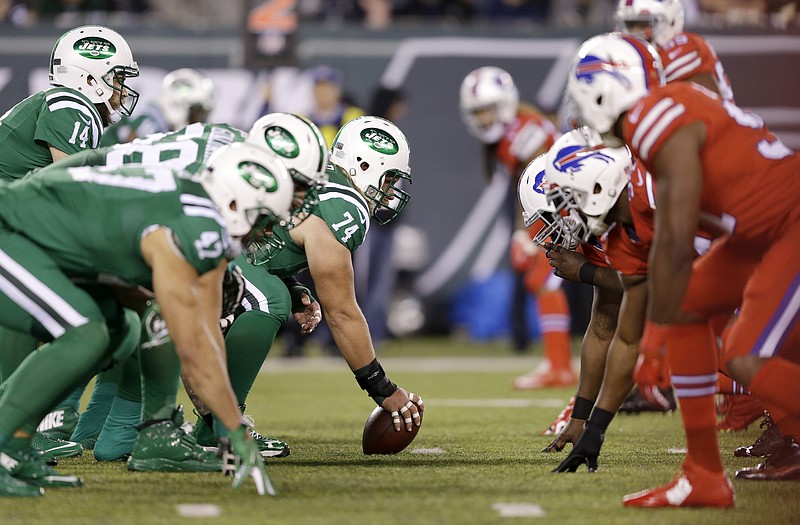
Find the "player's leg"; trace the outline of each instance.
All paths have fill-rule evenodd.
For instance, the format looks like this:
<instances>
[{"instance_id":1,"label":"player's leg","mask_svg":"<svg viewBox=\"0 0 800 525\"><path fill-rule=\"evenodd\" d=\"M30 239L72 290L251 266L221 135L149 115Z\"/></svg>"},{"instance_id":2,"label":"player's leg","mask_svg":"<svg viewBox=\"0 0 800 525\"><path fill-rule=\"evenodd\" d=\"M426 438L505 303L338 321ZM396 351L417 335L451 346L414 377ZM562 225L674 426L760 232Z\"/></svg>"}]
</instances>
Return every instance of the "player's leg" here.
<instances>
[{"instance_id":1,"label":"player's leg","mask_svg":"<svg viewBox=\"0 0 800 525\"><path fill-rule=\"evenodd\" d=\"M572 367L571 341L570 326L571 321L569 308L566 296L561 286L564 281L552 274L551 268L543 254L538 252L525 273L523 282L526 290L537 298L538 318L544 353L544 359L540 367L528 374L514 380L513 387L520 389L532 389L553 386L565 386L574 384L577 379Z\"/></svg>"}]
</instances>

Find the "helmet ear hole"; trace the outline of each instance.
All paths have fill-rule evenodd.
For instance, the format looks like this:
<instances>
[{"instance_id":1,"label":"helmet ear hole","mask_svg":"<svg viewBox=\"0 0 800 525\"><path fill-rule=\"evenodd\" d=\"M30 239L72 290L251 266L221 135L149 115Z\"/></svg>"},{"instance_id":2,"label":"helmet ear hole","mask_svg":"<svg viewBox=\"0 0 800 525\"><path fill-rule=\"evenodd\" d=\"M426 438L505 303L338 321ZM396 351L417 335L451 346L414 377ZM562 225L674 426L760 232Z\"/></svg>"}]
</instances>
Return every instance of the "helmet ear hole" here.
<instances>
[{"instance_id":1,"label":"helmet ear hole","mask_svg":"<svg viewBox=\"0 0 800 525\"><path fill-rule=\"evenodd\" d=\"M362 171L368 171L370 166L368 162L366 162L362 161L361 163L360 161L359 167L360 167Z\"/></svg>"},{"instance_id":2,"label":"helmet ear hole","mask_svg":"<svg viewBox=\"0 0 800 525\"><path fill-rule=\"evenodd\" d=\"M593 194L597 194L601 192L602 190L602 188L599 183L595 183L593 191Z\"/></svg>"}]
</instances>

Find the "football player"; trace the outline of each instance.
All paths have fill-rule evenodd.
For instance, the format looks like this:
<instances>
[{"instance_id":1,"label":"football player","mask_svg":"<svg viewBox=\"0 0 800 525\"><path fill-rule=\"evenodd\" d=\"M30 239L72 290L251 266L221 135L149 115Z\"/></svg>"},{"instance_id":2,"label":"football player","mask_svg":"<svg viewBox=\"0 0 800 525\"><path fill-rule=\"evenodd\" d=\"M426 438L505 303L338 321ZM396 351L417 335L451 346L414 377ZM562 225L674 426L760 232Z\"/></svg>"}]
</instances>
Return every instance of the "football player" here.
<instances>
[{"instance_id":1,"label":"football player","mask_svg":"<svg viewBox=\"0 0 800 525\"><path fill-rule=\"evenodd\" d=\"M510 189L516 188L522 171L535 157L547 151L558 135L552 123L531 106L519 103L518 91L510 74L501 68L486 66L472 71L463 79L460 89L460 108L462 119L470 133L484 144L485 175L489 181L499 168L510 178ZM512 322L516 348L522 351L527 344L527 328L524 315L527 292L536 298L545 357L540 366L531 372L514 380L513 387L520 389L532 389L575 384L576 379L571 362L570 314L566 297L561 287L563 281L552 275L546 260L531 243L531 239L520 221L521 216L514 198L508 210L515 228L511 243L510 258L515 275Z\"/></svg>"},{"instance_id":2,"label":"football player","mask_svg":"<svg viewBox=\"0 0 800 525\"><path fill-rule=\"evenodd\" d=\"M104 128L132 112L138 99L138 94L126 82L140 73L126 40L118 33L110 28L92 25L74 28L62 35L54 46L50 56L49 77L52 87L32 95L16 105L0 118L0 180L12 180L21 178L32 169L41 168L70 154L97 147ZM0 327L0 340L4 349L0 356L0 381L9 377L20 363L37 345L27 334L14 332L5 327ZM36 446L51 456L77 456L83 451L78 445L50 438L44 432L36 434ZM65 414L60 413L47 420L44 429L62 423Z\"/></svg>"},{"instance_id":3,"label":"football player","mask_svg":"<svg viewBox=\"0 0 800 525\"><path fill-rule=\"evenodd\" d=\"M7 496L41 496L41 486L80 486L80 478L58 475L30 450L30 434L18 429L35 414L41 415L85 377L128 357L115 352L113 328L123 316L118 302L100 289L107 283L143 286L154 291L184 371L197 386L198 394L224 424L235 459L234 488L253 476L260 493L274 493L253 440L247 435L225 368L218 357L224 345L219 325L223 274L228 262L240 251L243 238L278 220L289 221L294 185L284 166L266 149L243 144L226 147L210 158L202 178L165 167L127 168L76 168L50 171L14 184L0 186L2 249L0 253L0 271L4 276L0 297L0 323L50 343L28 357L6 381L0 400L0 453L5 455L0 472L0 491ZM96 282L98 289L91 294L72 281Z\"/></svg>"},{"instance_id":4,"label":"football player","mask_svg":"<svg viewBox=\"0 0 800 525\"><path fill-rule=\"evenodd\" d=\"M693 81L719 94L722 99L733 101L733 90L723 67L711 45L700 35L684 31L684 9L680 0L620 0L615 15L618 30L643 38L657 47L663 66L666 81ZM723 375L720 379L719 390L722 395L718 410L723 417L718 423L719 430L742 430L763 415L764 409L758 401ZM637 390L621 409L634 412L653 409L651 405L642 399Z\"/></svg>"},{"instance_id":5,"label":"football player","mask_svg":"<svg viewBox=\"0 0 800 525\"><path fill-rule=\"evenodd\" d=\"M143 312L143 341L139 357L125 363L109 412L100 410L102 392L94 391L87 411L83 413L72 438L93 448L96 460L111 461L126 457L134 450L128 466L138 470L209 470L215 463L209 454L190 455L163 445L166 441L135 432L142 416L144 422L173 419L180 367L156 307ZM157 165L183 169L191 173L201 173L205 162L218 148L234 142L248 141L265 147L284 162L296 183L306 189L311 189L303 201L293 204L294 213L306 213L316 202L315 188L324 182L327 151L316 127L304 118L290 114L273 114L258 121L248 134L224 124L192 124L176 132L152 135L129 143L75 155L57 164L50 169L68 166L107 166ZM226 330L226 345L230 333L232 349L226 353L231 383L242 407L263 360L253 364L253 356L268 352L276 330L287 318L291 307L286 287L277 277L259 274L255 280L244 256L239 256L231 266L245 273L245 304L252 313L245 318L263 317L269 321L260 323L261 333L256 337L238 337L246 322L239 322L236 330ZM263 456L286 455L290 450L285 443L259 434L250 428ZM318 304L301 290L291 289L299 302L294 315L305 323L315 312L305 312L304 300L312 308ZM179 429L180 421L173 421L171 438L194 442ZM137 456L137 451L148 449L150 462L144 463ZM139 368L146 381L139 385ZM229 308L231 314L239 307L238 303ZM160 451L160 462L155 461L156 451ZM260 243L260 247L269 247L271 243ZM205 438L200 445L210 445ZM134 447L134 440L144 442Z\"/></svg>"},{"instance_id":6,"label":"football player","mask_svg":"<svg viewBox=\"0 0 800 525\"><path fill-rule=\"evenodd\" d=\"M615 271L610 268L599 243L593 239L588 242L578 241L570 228L562 228L555 207L546 200L545 193L550 185L545 175L545 153L531 162L524 170L519 183L518 192L523 221L536 245L546 252L557 277L594 286L591 318L581 343L581 360L580 377L576 393L565 408L543 434L558 434L553 442L545 448L542 452L556 452L561 450L566 442L574 442L580 435L591 412L600 387L605 366L607 350L617 325L617 320L622 294L622 285Z\"/></svg>"},{"instance_id":7,"label":"football player","mask_svg":"<svg viewBox=\"0 0 800 525\"><path fill-rule=\"evenodd\" d=\"M157 100L153 103L145 105L135 116L124 117L117 123L110 126L100 138L100 147L129 142L138 137L178 130L190 124L206 122L213 108L214 98L214 86L212 80L200 71L190 68L181 68L168 73L163 79Z\"/></svg>"},{"instance_id":8,"label":"football player","mask_svg":"<svg viewBox=\"0 0 800 525\"><path fill-rule=\"evenodd\" d=\"M367 324L355 298L354 281L351 254L362 242L369 229L371 218L383 224L391 221L405 208L410 196L405 186L410 183L409 145L405 136L396 125L382 118L366 116L353 119L342 127L331 145L330 162L327 167L328 182L319 190L319 205L298 225L290 229L276 227L273 231L284 245L269 261L255 260L256 265L280 277L287 277L305 269L310 272L335 342L353 373L359 385L376 403L392 414L395 429L410 431L413 425L418 425L424 405L420 396L406 391L390 381L376 358Z\"/></svg>"},{"instance_id":9,"label":"football player","mask_svg":"<svg viewBox=\"0 0 800 525\"><path fill-rule=\"evenodd\" d=\"M672 376L686 430L688 451L682 474L670 484L625 497L624 505L645 507L690 506L730 507L734 504L733 488L723 469L716 441L713 400L716 384L717 359L709 317L739 307L739 313L726 333L721 366L772 410L772 406L795 418L800 414L800 366L797 362L797 289L800 264L790 253L800 240L800 222L796 216L800 185L792 175L800 169L800 158L765 128L764 121L692 82L664 85L658 55L643 41L616 32L592 38L581 46L571 64L567 87L582 121L606 136L606 142L626 143L656 179L655 237L650 251L647 318L634 377L643 393L650 392L662 373L663 348L669 355ZM799 474L800 448L790 437L784 453L758 470L740 471L741 477L783 479ZM699 227L727 231L693 266L693 239ZM780 185L780 195L769 189Z\"/></svg>"}]
</instances>

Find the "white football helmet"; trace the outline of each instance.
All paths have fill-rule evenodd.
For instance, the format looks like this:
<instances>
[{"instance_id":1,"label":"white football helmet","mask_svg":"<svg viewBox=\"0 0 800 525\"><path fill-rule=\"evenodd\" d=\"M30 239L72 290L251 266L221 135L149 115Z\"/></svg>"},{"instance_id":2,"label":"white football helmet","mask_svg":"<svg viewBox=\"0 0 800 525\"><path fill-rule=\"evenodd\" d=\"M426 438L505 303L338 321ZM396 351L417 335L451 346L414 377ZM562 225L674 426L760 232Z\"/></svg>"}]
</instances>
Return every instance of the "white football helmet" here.
<instances>
[{"instance_id":1,"label":"white football helmet","mask_svg":"<svg viewBox=\"0 0 800 525\"><path fill-rule=\"evenodd\" d=\"M342 127L334 138L330 154L331 162L344 170L369 201L372 215L378 223L385 224L391 221L403 210L410 198L409 194L403 187L406 183L411 184L410 148L406 137L396 125L385 119L373 116L362 116L348 122Z\"/></svg>"},{"instance_id":2,"label":"white football helmet","mask_svg":"<svg viewBox=\"0 0 800 525\"><path fill-rule=\"evenodd\" d=\"M191 123L198 122L204 122L213 108L214 85L211 79L199 71L189 68L181 68L168 73L163 80L158 99L158 104L163 113L166 120L172 130L180 129Z\"/></svg>"},{"instance_id":3,"label":"white football helmet","mask_svg":"<svg viewBox=\"0 0 800 525\"><path fill-rule=\"evenodd\" d=\"M661 46L682 32L684 27L684 9L680 0L619 0L615 16L616 27L620 31L637 36L657 45Z\"/></svg>"},{"instance_id":4,"label":"white football helmet","mask_svg":"<svg viewBox=\"0 0 800 525\"><path fill-rule=\"evenodd\" d=\"M75 28L62 35L53 47L50 60L49 81L51 85L71 88L83 93L93 104L104 104L109 113L109 122L114 123L120 120L120 114L131 115L140 95L125 84L126 78L139 76L139 68L125 39L117 31L101 26L89 25ZM113 109L109 102L115 92L120 93L120 109ZM114 85L115 80L119 85Z\"/></svg>"},{"instance_id":5,"label":"white football helmet","mask_svg":"<svg viewBox=\"0 0 800 525\"><path fill-rule=\"evenodd\" d=\"M525 227L529 229L534 228L539 230L534 234L533 243L541 249L545 251L544 244L548 242L561 245L566 245L572 250L577 243L564 238L565 231L559 221L559 217L554 205L548 201L546 194L550 186L545 176L546 154L542 154L531 161L521 174L518 185L518 197L522 210L522 215Z\"/></svg>"},{"instance_id":6,"label":"white football helmet","mask_svg":"<svg viewBox=\"0 0 800 525\"><path fill-rule=\"evenodd\" d=\"M497 142L501 139L507 125L513 121L517 113L519 101L518 91L510 74L501 68L486 65L469 73L462 82L460 89L460 109L462 118L470 133L484 143L492 144ZM481 111L489 111L492 116L491 120L483 120L480 116Z\"/></svg>"},{"instance_id":7,"label":"white football helmet","mask_svg":"<svg viewBox=\"0 0 800 525\"><path fill-rule=\"evenodd\" d=\"M632 161L630 153L626 147L612 148L606 146L597 132L585 127L570 131L559 138L547 153L545 176L553 186L547 193L547 199L563 217L568 217L568 221L562 221L563 226L583 243L590 235L601 236L610 227L605 221L606 216L625 190L632 167Z\"/></svg>"},{"instance_id":8,"label":"white football helmet","mask_svg":"<svg viewBox=\"0 0 800 525\"><path fill-rule=\"evenodd\" d=\"M588 126L602 134L609 131L622 113L628 110L654 87L663 86L665 82L661 62L655 49L645 41L633 36L617 32L599 35L591 38L581 45L571 61L565 96L578 114L569 116L582 125Z\"/></svg>"},{"instance_id":9,"label":"white football helmet","mask_svg":"<svg viewBox=\"0 0 800 525\"><path fill-rule=\"evenodd\" d=\"M329 180L326 170L329 156L328 149L325 139L318 127L305 117L289 113L270 113L259 118L253 125L248 133L247 141L261 146L265 146L279 156L295 180L310 188L317 188L322 186Z\"/></svg>"},{"instance_id":10,"label":"white football helmet","mask_svg":"<svg viewBox=\"0 0 800 525\"><path fill-rule=\"evenodd\" d=\"M288 222L290 218L290 209L292 204L294 185L290 176L280 160L268 150L253 144L243 143L235 143L220 148L209 158L206 169L200 179L205 190L219 209L226 222L231 237L240 238L246 235L252 230L265 228L278 222Z\"/></svg>"}]
</instances>

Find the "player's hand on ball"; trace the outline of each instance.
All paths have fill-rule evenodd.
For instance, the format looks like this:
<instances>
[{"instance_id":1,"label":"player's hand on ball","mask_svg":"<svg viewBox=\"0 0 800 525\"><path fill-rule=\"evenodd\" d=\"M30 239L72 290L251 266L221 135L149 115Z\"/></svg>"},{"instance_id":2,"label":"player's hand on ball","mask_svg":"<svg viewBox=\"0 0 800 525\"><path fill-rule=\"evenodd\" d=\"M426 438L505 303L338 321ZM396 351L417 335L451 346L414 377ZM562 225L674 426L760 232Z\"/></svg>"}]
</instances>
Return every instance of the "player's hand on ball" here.
<instances>
[{"instance_id":1,"label":"player's hand on ball","mask_svg":"<svg viewBox=\"0 0 800 525\"><path fill-rule=\"evenodd\" d=\"M391 396L385 399L381 406L385 410L391 414L393 423L396 431L402 430L411 431L414 426L419 426L421 422L421 414L424 410L424 403L421 397L412 393L407 393L403 388L398 388Z\"/></svg>"},{"instance_id":2,"label":"player's hand on ball","mask_svg":"<svg viewBox=\"0 0 800 525\"><path fill-rule=\"evenodd\" d=\"M220 449L222 449L224 470L225 474L234 476L232 487L237 489L244 485L250 477L255 482L258 495L268 494L273 496L277 494L267 473L256 443L248 433L245 426L241 426L229 434L229 438L220 438Z\"/></svg>"}]
</instances>

